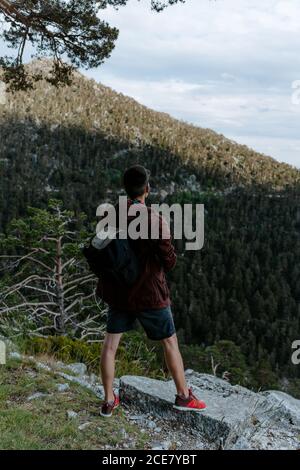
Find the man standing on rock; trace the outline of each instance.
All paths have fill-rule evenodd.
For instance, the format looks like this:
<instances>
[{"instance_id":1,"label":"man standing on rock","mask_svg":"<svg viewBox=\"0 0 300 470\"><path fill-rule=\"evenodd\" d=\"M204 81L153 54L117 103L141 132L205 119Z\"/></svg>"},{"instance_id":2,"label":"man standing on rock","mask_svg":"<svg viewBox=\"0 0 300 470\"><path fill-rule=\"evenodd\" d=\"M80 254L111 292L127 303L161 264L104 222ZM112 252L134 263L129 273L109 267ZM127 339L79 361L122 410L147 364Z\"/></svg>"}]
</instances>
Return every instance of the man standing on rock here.
<instances>
[{"instance_id":1,"label":"man standing on rock","mask_svg":"<svg viewBox=\"0 0 300 470\"><path fill-rule=\"evenodd\" d=\"M99 280L97 288L97 295L103 299L109 306L107 321L107 330L101 354L101 374L106 399L102 405L100 414L105 417L110 417L113 411L119 404L119 398L113 389L113 384L115 369L115 357L120 340L123 333L133 329L136 319L140 322L149 339L161 342L164 352L165 361L175 383L177 391L174 408L183 411L201 411L207 406L195 397L186 382L183 363L179 348L171 309L169 291L166 280L165 273L174 268L176 263L176 256L169 230L168 235L157 239L144 239L140 238L132 242L132 246L141 267L139 277L133 286L129 287L117 285L113 280L106 276L102 276ZM135 165L127 169L124 174L123 181L128 198L127 203L127 212L134 203L136 209L148 213L147 222L150 227L157 221L160 228L167 226L164 219L145 205L145 201L150 191L149 179L150 173L143 166Z\"/></svg>"}]
</instances>

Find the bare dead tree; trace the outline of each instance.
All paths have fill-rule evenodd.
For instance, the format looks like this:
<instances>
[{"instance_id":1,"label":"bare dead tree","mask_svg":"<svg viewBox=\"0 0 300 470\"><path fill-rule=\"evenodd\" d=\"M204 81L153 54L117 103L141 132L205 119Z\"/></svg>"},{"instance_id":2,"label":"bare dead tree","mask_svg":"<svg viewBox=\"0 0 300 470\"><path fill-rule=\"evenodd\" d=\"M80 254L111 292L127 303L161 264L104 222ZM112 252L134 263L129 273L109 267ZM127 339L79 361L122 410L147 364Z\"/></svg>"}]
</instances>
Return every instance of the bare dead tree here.
<instances>
[{"instance_id":1,"label":"bare dead tree","mask_svg":"<svg viewBox=\"0 0 300 470\"><path fill-rule=\"evenodd\" d=\"M62 210L60 201L51 201L48 210L35 209L31 208L31 214L29 218L12 222L9 229L9 236L0 240L2 247L22 253L1 255L2 269L6 276L6 285L0 289L0 328L20 335L24 327L31 336L46 336L50 334L64 335L68 334L83 339L98 340L102 339L104 307L98 301L95 295L95 277L87 271L87 267L80 253L77 230L71 227L79 223L71 211Z\"/></svg>"},{"instance_id":2,"label":"bare dead tree","mask_svg":"<svg viewBox=\"0 0 300 470\"><path fill-rule=\"evenodd\" d=\"M215 376L217 376L217 370L220 365L221 364L215 364L213 355L211 355L211 364L212 374Z\"/></svg>"}]
</instances>

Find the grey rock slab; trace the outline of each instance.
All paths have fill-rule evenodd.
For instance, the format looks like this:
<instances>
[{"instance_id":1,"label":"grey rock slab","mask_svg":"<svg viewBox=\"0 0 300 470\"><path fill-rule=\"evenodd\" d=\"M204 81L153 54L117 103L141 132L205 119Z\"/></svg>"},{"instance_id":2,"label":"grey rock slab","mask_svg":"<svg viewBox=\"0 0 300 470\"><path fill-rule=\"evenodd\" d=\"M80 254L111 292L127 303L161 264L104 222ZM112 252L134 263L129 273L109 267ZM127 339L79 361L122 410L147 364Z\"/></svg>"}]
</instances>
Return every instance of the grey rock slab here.
<instances>
[{"instance_id":1,"label":"grey rock slab","mask_svg":"<svg viewBox=\"0 0 300 470\"><path fill-rule=\"evenodd\" d=\"M70 389L70 387L68 383L61 383L56 385L58 391L60 392L64 392Z\"/></svg>"},{"instance_id":2,"label":"grey rock slab","mask_svg":"<svg viewBox=\"0 0 300 470\"><path fill-rule=\"evenodd\" d=\"M78 430L82 431L84 430L91 425L91 422L88 422L84 423L78 426Z\"/></svg>"},{"instance_id":3,"label":"grey rock slab","mask_svg":"<svg viewBox=\"0 0 300 470\"><path fill-rule=\"evenodd\" d=\"M7 353L11 353L18 352L18 346L13 343L10 339L0 334L0 340L4 342L6 346L6 349Z\"/></svg>"},{"instance_id":4,"label":"grey rock slab","mask_svg":"<svg viewBox=\"0 0 300 470\"><path fill-rule=\"evenodd\" d=\"M41 362L35 362L37 367L40 369L47 371L48 371L48 372L52 370L51 367L46 364L45 364Z\"/></svg>"},{"instance_id":5,"label":"grey rock slab","mask_svg":"<svg viewBox=\"0 0 300 470\"><path fill-rule=\"evenodd\" d=\"M78 413L72 410L68 410L67 412L67 416L69 419L73 419L78 417Z\"/></svg>"},{"instance_id":6,"label":"grey rock slab","mask_svg":"<svg viewBox=\"0 0 300 470\"><path fill-rule=\"evenodd\" d=\"M232 385L228 382L212 375L206 374L202 374L194 372L189 375L187 379L191 386L194 387L194 386L205 391L211 391L215 393L219 396L231 396L237 395L241 396L245 398L251 398L258 397L258 394L244 387L237 385Z\"/></svg>"},{"instance_id":7,"label":"grey rock slab","mask_svg":"<svg viewBox=\"0 0 300 470\"><path fill-rule=\"evenodd\" d=\"M33 400L42 398L50 396L49 395L49 394L38 392L35 393L31 395L27 398L27 401L31 401Z\"/></svg>"},{"instance_id":8,"label":"grey rock slab","mask_svg":"<svg viewBox=\"0 0 300 470\"><path fill-rule=\"evenodd\" d=\"M234 449L277 450L300 450L300 427L299 425L300 405L299 401L283 392L275 391L270 391L257 394L264 398L262 402L260 401L255 409L249 422L240 427L239 432L231 435L228 439L225 448Z\"/></svg>"},{"instance_id":9,"label":"grey rock slab","mask_svg":"<svg viewBox=\"0 0 300 470\"><path fill-rule=\"evenodd\" d=\"M115 378L113 382L113 387L117 389L118 389L120 385L120 380L119 378Z\"/></svg>"},{"instance_id":10,"label":"grey rock slab","mask_svg":"<svg viewBox=\"0 0 300 470\"><path fill-rule=\"evenodd\" d=\"M31 378L36 378L38 374L37 373L33 371L29 371L28 373L27 371L27 375Z\"/></svg>"},{"instance_id":11,"label":"grey rock slab","mask_svg":"<svg viewBox=\"0 0 300 470\"><path fill-rule=\"evenodd\" d=\"M148 421L146 424L149 429L155 429L156 427L156 423L153 421Z\"/></svg>"},{"instance_id":12,"label":"grey rock slab","mask_svg":"<svg viewBox=\"0 0 300 470\"><path fill-rule=\"evenodd\" d=\"M250 424L243 429L240 436L232 441L228 438L225 448L227 450L300 450L300 444L299 435L298 435L290 429L285 426L278 426L271 421L254 426Z\"/></svg>"},{"instance_id":13,"label":"grey rock slab","mask_svg":"<svg viewBox=\"0 0 300 470\"><path fill-rule=\"evenodd\" d=\"M90 373L89 379L91 383L95 383L98 382L98 378L96 374L92 373L91 375Z\"/></svg>"},{"instance_id":14,"label":"grey rock slab","mask_svg":"<svg viewBox=\"0 0 300 470\"><path fill-rule=\"evenodd\" d=\"M59 375L70 382L75 383L89 390L93 393L99 398L103 399L104 397L104 393L103 386L99 384L92 383L88 380L88 376L80 377L75 376L67 374L63 372L58 372L58 376Z\"/></svg>"},{"instance_id":15,"label":"grey rock slab","mask_svg":"<svg viewBox=\"0 0 300 470\"><path fill-rule=\"evenodd\" d=\"M72 363L74 364L69 364L65 365L65 368L69 370L75 374L81 376L85 375L87 371L87 366L83 363Z\"/></svg>"},{"instance_id":16,"label":"grey rock slab","mask_svg":"<svg viewBox=\"0 0 300 470\"><path fill-rule=\"evenodd\" d=\"M251 450L251 445L244 436L240 436L242 437L238 438L234 445L231 448L231 450Z\"/></svg>"},{"instance_id":17,"label":"grey rock slab","mask_svg":"<svg viewBox=\"0 0 300 470\"><path fill-rule=\"evenodd\" d=\"M129 418L130 420L137 421L142 421L146 419L148 417L145 415L130 415Z\"/></svg>"},{"instance_id":18,"label":"grey rock slab","mask_svg":"<svg viewBox=\"0 0 300 470\"><path fill-rule=\"evenodd\" d=\"M268 391L261 394L266 397L264 404L265 408L269 408L272 413L273 411L274 419L276 418L280 421L288 420L291 425L297 427L300 431L300 400L296 399L293 397L283 392L279 391Z\"/></svg>"},{"instance_id":19,"label":"grey rock slab","mask_svg":"<svg viewBox=\"0 0 300 470\"><path fill-rule=\"evenodd\" d=\"M151 448L153 450L168 450L171 445L172 444L168 441L165 441L161 442L157 441L152 443Z\"/></svg>"},{"instance_id":20,"label":"grey rock slab","mask_svg":"<svg viewBox=\"0 0 300 470\"><path fill-rule=\"evenodd\" d=\"M22 358L23 358L21 354L15 351L12 352L11 353L10 351L9 356L11 359L22 360Z\"/></svg>"},{"instance_id":21,"label":"grey rock slab","mask_svg":"<svg viewBox=\"0 0 300 470\"><path fill-rule=\"evenodd\" d=\"M245 388L231 385L227 382L207 374L199 374L195 373L189 376L189 382L193 387L194 393L207 404L207 409L200 412L191 411L187 412L182 412L174 410L173 406L176 392L173 381L165 382L149 378L134 376L125 376L121 378L120 387L121 400L126 403L131 404L139 408L143 413L150 412L156 416L161 417L170 421L176 421L176 424L182 424L199 435L199 433L208 439L214 441L219 441L221 438L226 439L232 429L236 428L237 424L249 419L251 409L255 408L257 401L263 401L263 398Z\"/></svg>"}]
</instances>

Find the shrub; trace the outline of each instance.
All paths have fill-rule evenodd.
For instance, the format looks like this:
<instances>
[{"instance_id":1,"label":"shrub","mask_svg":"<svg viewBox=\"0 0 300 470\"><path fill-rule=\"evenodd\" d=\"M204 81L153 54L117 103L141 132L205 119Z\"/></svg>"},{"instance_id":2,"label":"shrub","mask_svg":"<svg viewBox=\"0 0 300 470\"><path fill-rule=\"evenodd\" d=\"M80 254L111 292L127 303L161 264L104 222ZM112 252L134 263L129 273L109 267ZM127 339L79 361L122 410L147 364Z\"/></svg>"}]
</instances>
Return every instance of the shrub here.
<instances>
[{"instance_id":1,"label":"shrub","mask_svg":"<svg viewBox=\"0 0 300 470\"><path fill-rule=\"evenodd\" d=\"M45 354L53 356L57 359L67 363L74 362L82 362L86 364L90 372L99 373L99 368L102 343L88 343L84 341L70 338L65 336L50 336L46 338L29 338L25 340L23 348L26 353L32 355ZM132 332L129 334L124 334L116 358L116 376L129 375L146 375L152 377L163 378L164 374L160 367L158 359L153 347L152 348L141 333L137 332Z\"/></svg>"}]
</instances>

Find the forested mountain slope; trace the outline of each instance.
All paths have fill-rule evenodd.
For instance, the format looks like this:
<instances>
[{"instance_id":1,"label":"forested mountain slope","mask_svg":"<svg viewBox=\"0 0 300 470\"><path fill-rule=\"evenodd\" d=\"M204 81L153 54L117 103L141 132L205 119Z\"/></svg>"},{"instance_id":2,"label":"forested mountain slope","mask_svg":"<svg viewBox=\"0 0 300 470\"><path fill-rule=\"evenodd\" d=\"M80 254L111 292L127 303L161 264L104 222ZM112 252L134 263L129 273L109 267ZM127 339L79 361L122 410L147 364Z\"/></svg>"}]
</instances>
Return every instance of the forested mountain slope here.
<instances>
[{"instance_id":1,"label":"forested mountain slope","mask_svg":"<svg viewBox=\"0 0 300 470\"><path fill-rule=\"evenodd\" d=\"M7 93L7 104L0 107L0 157L1 185L0 206L2 214L0 227L30 203L46 198L49 192L58 192L72 205L89 212L92 206L112 187L119 184L120 170L131 161L140 161L148 165L158 186L172 180L175 184L187 185L187 176L192 172L203 187L226 187L231 185L268 184L275 188L282 188L299 180L300 172L288 165L279 163L273 159L257 153L245 146L239 145L208 129L199 128L174 119L167 114L155 112L141 105L134 100L76 73L71 87L57 89L45 81L37 82L35 90L13 94ZM48 61L37 61L28 66L32 69L39 68L45 75L49 67Z\"/></svg>"},{"instance_id":2,"label":"forested mountain slope","mask_svg":"<svg viewBox=\"0 0 300 470\"><path fill-rule=\"evenodd\" d=\"M239 145L208 129L199 128L174 119L166 114L152 111L133 100L77 73L70 87L56 89L44 80L36 84L36 89L7 96L7 104L0 107L0 231L4 231L8 221L25 213L28 205L45 206L50 196L62 199L66 207L85 212L90 221L94 221L96 208L102 200L111 199L119 192L122 171L129 164L138 161L151 169L154 197L173 202L197 202L205 204L205 248L197 253L181 252L181 243L177 246L179 253L178 266L170 278L175 318L182 339L188 344L194 344L195 362L190 348L186 358L201 370L201 350L220 340L230 340L240 348L243 358L239 359L235 351L223 351L219 371L225 371L228 363L232 370L232 358L237 358L233 374L236 380L245 379L245 370L251 370L255 385L268 387L283 376L293 378L300 377L300 369L291 363L292 341L300 338L300 257L299 170L253 151L245 146ZM40 67L43 72L47 72L48 62L34 62L30 67Z\"/></svg>"}]
</instances>

